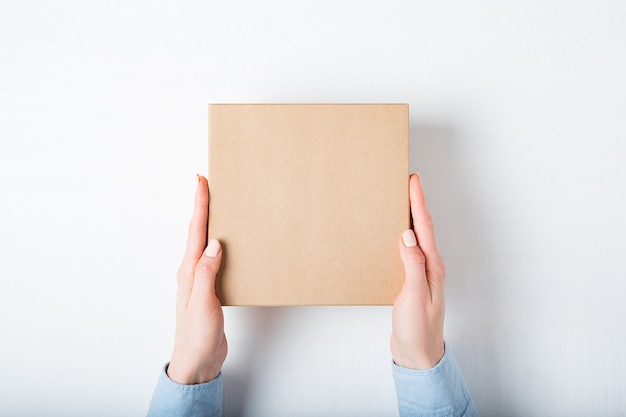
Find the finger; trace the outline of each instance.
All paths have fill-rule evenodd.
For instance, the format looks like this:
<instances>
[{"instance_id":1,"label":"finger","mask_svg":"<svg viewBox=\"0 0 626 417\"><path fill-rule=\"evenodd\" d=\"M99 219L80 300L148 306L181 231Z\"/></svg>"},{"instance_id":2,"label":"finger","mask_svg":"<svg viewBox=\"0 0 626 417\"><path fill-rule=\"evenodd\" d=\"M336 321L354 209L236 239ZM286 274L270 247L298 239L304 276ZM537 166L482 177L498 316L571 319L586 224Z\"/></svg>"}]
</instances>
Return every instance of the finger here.
<instances>
[{"instance_id":1,"label":"finger","mask_svg":"<svg viewBox=\"0 0 626 417\"><path fill-rule=\"evenodd\" d=\"M184 261L195 263L201 256L206 246L208 219L209 196L208 183L205 177L198 175L198 183L195 198L193 215L189 225L187 242Z\"/></svg>"},{"instance_id":2,"label":"finger","mask_svg":"<svg viewBox=\"0 0 626 417\"><path fill-rule=\"evenodd\" d=\"M177 306L182 307L186 306L192 291L194 276L194 270L198 259L201 256L206 244L207 225L208 217L208 187L206 179L198 174L197 186L194 203L194 208L191 220L189 224L186 248L184 257L177 274L178 282Z\"/></svg>"},{"instance_id":3,"label":"finger","mask_svg":"<svg viewBox=\"0 0 626 417\"><path fill-rule=\"evenodd\" d=\"M405 271L405 280L402 291L410 291L418 294L419 298L424 298L431 299L431 296L426 274L425 265L426 260L424 255L417 244L417 241L413 230L407 228L403 233L399 243L400 251L400 255Z\"/></svg>"},{"instance_id":4,"label":"finger","mask_svg":"<svg viewBox=\"0 0 626 417\"><path fill-rule=\"evenodd\" d=\"M211 239L205 250L197 263L195 270L195 274L191 298L198 298L202 302L215 295L215 280L221 263L222 255L221 244L215 239Z\"/></svg>"},{"instance_id":5,"label":"finger","mask_svg":"<svg viewBox=\"0 0 626 417\"><path fill-rule=\"evenodd\" d=\"M417 236L417 241L420 248L426 257L427 269L432 266L430 261L434 261L439 258L439 253L436 244L433 223L427 208L420 178L416 173L410 176L409 188L410 204L413 223L413 228Z\"/></svg>"}]
</instances>

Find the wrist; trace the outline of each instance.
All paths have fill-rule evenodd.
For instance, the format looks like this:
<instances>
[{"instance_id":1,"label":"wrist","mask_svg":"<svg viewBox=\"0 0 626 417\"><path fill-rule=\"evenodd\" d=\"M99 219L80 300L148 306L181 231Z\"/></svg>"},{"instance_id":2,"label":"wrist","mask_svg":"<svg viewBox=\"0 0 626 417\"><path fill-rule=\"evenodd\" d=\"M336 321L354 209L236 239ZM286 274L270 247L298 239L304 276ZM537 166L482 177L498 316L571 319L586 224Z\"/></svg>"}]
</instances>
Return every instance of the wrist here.
<instances>
[{"instance_id":1,"label":"wrist","mask_svg":"<svg viewBox=\"0 0 626 417\"><path fill-rule=\"evenodd\" d=\"M220 375L220 370L188 370L177 368L175 365L172 369L171 363L166 370L167 376L173 381L179 384L188 385L200 384L212 381Z\"/></svg>"},{"instance_id":2,"label":"wrist","mask_svg":"<svg viewBox=\"0 0 626 417\"><path fill-rule=\"evenodd\" d=\"M392 350L394 363L401 367L416 370L424 370L433 368L440 362L444 355L445 351L443 342L434 346L429 349L421 351L409 350L400 350L398 349Z\"/></svg>"},{"instance_id":3,"label":"wrist","mask_svg":"<svg viewBox=\"0 0 626 417\"><path fill-rule=\"evenodd\" d=\"M221 371L221 364L205 365L194 365L180 360L175 356L173 356L166 370L167 376L173 381L180 384L187 385L200 384L208 382L218 377Z\"/></svg>"}]
</instances>

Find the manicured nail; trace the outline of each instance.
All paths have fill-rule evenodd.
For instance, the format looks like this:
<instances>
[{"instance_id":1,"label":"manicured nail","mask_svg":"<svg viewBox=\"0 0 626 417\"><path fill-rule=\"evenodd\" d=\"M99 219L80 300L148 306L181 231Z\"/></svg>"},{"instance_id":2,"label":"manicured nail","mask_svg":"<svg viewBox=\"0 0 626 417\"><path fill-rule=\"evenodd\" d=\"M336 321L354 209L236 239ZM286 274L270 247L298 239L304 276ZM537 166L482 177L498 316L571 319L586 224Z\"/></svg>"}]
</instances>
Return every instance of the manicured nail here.
<instances>
[{"instance_id":1,"label":"manicured nail","mask_svg":"<svg viewBox=\"0 0 626 417\"><path fill-rule=\"evenodd\" d=\"M406 248L407 247L413 247L417 246L417 243L416 238L414 232L410 229L408 229L403 232L402 237L403 242Z\"/></svg>"},{"instance_id":2,"label":"manicured nail","mask_svg":"<svg viewBox=\"0 0 626 417\"><path fill-rule=\"evenodd\" d=\"M416 175L421 185L421 182L422 184L421 177L418 171L415 171L415 175Z\"/></svg>"},{"instance_id":3,"label":"manicured nail","mask_svg":"<svg viewBox=\"0 0 626 417\"><path fill-rule=\"evenodd\" d=\"M204 255L210 257L216 257L220 250L220 243L215 239L211 239L209 243L204 252Z\"/></svg>"}]
</instances>

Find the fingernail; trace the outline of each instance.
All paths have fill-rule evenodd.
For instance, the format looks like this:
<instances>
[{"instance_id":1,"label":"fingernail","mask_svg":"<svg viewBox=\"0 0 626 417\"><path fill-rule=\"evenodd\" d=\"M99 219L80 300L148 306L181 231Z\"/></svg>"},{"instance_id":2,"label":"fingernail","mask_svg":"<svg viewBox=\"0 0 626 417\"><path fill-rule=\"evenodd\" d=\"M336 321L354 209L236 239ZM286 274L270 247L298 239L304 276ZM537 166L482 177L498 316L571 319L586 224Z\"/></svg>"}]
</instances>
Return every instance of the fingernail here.
<instances>
[{"instance_id":1,"label":"fingernail","mask_svg":"<svg viewBox=\"0 0 626 417\"><path fill-rule=\"evenodd\" d=\"M198 181L200 181L201 178L199 174L196 174L197 176Z\"/></svg>"},{"instance_id":2,"label":"fingernail","mask_svg":"<svg viewBox=\"0 0 626 417\"><path fill-rule=\"evenodd\" d=\"M415 171L415 175L416 175L421 185L421 182L422 184L421 177L418 171Z\"/></svg>"},{"instance_id":3,"label":"fingernail","mask_svg":"<svg viewBox=\"0 0 626 417\"><path fill-rule=\"evenodd\" d=\"M204 252L204 255L212 258L216 257L220 250L220 243L215 239L211 239L209 243Z\"/></svg>"},{"instance_id":4,"label":"fingernail","mask_svg":"<svg viewBox=\"0 0 626 417\"><path fill-rule=\"evenodd\" d=\"M417 243L416 238L414 232L410 229L408 229L403 232L402 237L403 242L406 248L407 247L413 247L417 246Z\"/></svg>"}]
</instances>

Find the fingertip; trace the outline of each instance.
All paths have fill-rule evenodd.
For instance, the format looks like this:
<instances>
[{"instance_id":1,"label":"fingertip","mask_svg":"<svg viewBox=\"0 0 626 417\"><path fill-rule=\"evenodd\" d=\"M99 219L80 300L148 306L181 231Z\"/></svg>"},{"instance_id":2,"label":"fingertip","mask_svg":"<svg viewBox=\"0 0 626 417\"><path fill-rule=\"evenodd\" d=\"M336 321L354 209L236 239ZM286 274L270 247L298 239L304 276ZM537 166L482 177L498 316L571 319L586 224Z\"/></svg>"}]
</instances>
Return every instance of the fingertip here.
<instances>
[{"instance_id":1,"label":"fingertip","mask_svg":"<svg viewBox=\"0 0 626 417\"><path fill-rule=\"evenodd\" d=\"M421 187L421 178L417 172L414 172L410 177L409 183L411 198L413 199L417 198L417 196L418 192Z\"/></svg>"},{"instance_id":2,"label":"fingertip","mask_svg":"<svg viewBox=\"0 0 626 417\"><path fill-rule=\"evenodd\" d=\"M208 182L206 178L200 174L196 174L197 178L197 185L195 194L197 203L203 205L208 205Z\"/></svg>"},{"instance_id":3,"label":"fingertip","mask_svg":"<svg viewBox=\"0 0 626 417\"><path fill-rule=\"evenodd\" d=\"M200 186L204 184L207 184L208 182L207 178L199 174L196 174L198 182L198 186Z\"/></svg>"},{"instance_id":4,"label":"fingertip","mask_svg":"<svg viewBox=\"0 0 626 417\"><path fill-rule=\"evenodd\" d=\"M416 235L413 230L407 228L402 234L399 240L399 249L401 260L405 263L407 262L412 263L411 259L419 258L420 260L424 256L420 247L417 241Z\"/></svg>"},{"instance_id":5,"label":"fingertip","mask_svg":"<svg viewBox=\"0 0 626 417\"><path fill-rule=\"evenodd\" d=\"M409 229L406 229L402 234L402 239L404 246L408 248L417 246L417 242L415 234L413 230Z\"/></svg>"},{"instance_id":6,"label":"fingertip","mask_svg":"<svg viewBox=\"0 0 626 417\"><path fill-rule=\"evenodd\" d=\"M221 246L218 240L216 239L211 239L204 252L204 255L211 258L215 258L219 254L221 250Z\"/></svg>"}]
</instances>

